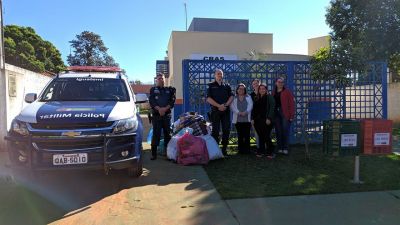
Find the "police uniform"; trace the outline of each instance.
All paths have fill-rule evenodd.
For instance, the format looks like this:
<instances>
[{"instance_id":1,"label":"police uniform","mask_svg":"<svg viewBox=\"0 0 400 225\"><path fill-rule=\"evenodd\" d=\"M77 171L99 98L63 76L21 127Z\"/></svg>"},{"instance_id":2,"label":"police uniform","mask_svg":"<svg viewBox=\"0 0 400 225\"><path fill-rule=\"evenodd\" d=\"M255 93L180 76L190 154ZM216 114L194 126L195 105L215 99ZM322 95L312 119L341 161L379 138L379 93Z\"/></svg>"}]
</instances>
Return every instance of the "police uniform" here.
<instances>
[{"instance_id":1,"label":"police uniform","mask_svg":"<svg viewBox=\"0 0 400 225\"><path fill-rule=\"evenodd\" d=\"M228 108L224 111L219 111L217 107L211 105L211 110L210 119L212 123L212 135L218 144L219 142L219 136L220 126L222 125L222 143L223 147L222 150L225 156L226 154L226 149L228 144L229 138L231 120L230 119L230 111L229 106L225 106ZM208 84L207 97L212 99L219 104L225 104L233 94L230 85L222 82L220 86L217 81L215 81Z\"/></svg>"},{"instance_id":2,"label":"police uniform","mask_svg":"<svg viewBox=\"0 0 400 225\"><path fill-rule=\"evenodd\" d=\"M152 111L152 115L153 133L151 145L152 155L155 159L157 155L157 146L159 145L161 133L161 130L163 130L164 136L164 145L166 149L166 147L171 138L170 132L171 114L171 110L174 106L176 97L175 98L176 89L173 87L160 87L156 86L151 88L149 100ZM170 108L162 117L159 113L156 107L164 107L168 106L169 104Z\"/></svg>"}]
</instances>

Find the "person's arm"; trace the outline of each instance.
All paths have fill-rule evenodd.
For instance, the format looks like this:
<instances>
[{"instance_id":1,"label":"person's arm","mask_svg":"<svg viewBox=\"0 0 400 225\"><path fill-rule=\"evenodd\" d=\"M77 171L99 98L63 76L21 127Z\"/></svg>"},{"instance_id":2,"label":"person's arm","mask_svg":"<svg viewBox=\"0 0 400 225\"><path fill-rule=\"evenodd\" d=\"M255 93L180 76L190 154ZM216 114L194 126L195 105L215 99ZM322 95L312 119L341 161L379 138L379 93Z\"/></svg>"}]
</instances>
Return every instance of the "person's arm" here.
<instances>
[{"instance_id":1,"label":"person's arm","mask_svg":"<svg viewBox=\"0 0 400 225\"><path fill-rule=\"evenodd\" d=\"M231 102L232 104L234 93L233 95L232 90L230 86L227 86L228 92L229 97L226 103L225 104L226 107L230 106Z\"/></svg>"},{"instance_id":2,"label":"person's arm","mask_svg":"<svg viewBox=\"0 0 400 225\"><path fill-rule=\"evenodd\" d=\"M153 110L157 110L156 107L156 102L154 94L154 88L153 86L150 90L149 102L150 106Z\"/></svg>"},{"instance_id":3,"label":"person's arm","mask_svg":"<svg viewBox=\"0 0 400 225\"><path fill-rule=\"evenodd\" d=\"M176 89L174 87L170 87L170 98L167 106L166 106L168 111L168 109L172 109L174 106L176 98Z\"/></svg>"},{"instance_id":4,"label":"person's arm","mask_svg":"<svg viewBox=\"0 0 400 225\"><path fill-rule=\"evenodd\" d=\"M228 100L225 104L226 108L227 107L231 104L233 100L233 96L230 96Z\"/></svg>"},{"instance_id":5,"label":"person's arm","mask_svg":"<svg viewBox=\"0 0 400 225\"><path fill-rule=\"evenodd\" d=\"M231 111L234 113L239 113L239 111L237 105L237 98L234 100L233 100L232 104L230 106Z\"/></svg>"},{"instance_id":6,"label":"person's arm","mask_svg":"<svg viewBox=\"0 0 400 225\"><path fill-rule=\"evenodd\" d=\"M273 97L272 96L268 96L269 100L269 106L267 118L271 120L272 121L274 117L275 101Z\"/></svg>"},{"instance_id":7,"label":"person's arm","mask_svg":"<svg viewBox=\"0 0 400 225\"><path fill-rule=\"evenodd\" d=\"M289 117L290 121L293 121L294 120L295 112L295 103L293 94L288 90L287 91L288 103Z\"/></svg>"},{"instance_id":8,"label":"person's arm","mask_svg":"<svg viewBox=\"0 0 400 225\"><path fill-rule=\"evenodd\" d=\"M248 114L250 114L253 108L253 102L251 96L246 96L247 102L247 110L246 110Z\"/></svg>"},{"instance_id":9,"label":"person's arm","mask_svg":"<svg viewBox=\"0 0 400 225\"><path fill-rule=\"evenodd\" d=\"M251 120L253 121L255 119L256 113L256 102L253 103L253 108L251 112Z\"/></svg>"}]
</instances>

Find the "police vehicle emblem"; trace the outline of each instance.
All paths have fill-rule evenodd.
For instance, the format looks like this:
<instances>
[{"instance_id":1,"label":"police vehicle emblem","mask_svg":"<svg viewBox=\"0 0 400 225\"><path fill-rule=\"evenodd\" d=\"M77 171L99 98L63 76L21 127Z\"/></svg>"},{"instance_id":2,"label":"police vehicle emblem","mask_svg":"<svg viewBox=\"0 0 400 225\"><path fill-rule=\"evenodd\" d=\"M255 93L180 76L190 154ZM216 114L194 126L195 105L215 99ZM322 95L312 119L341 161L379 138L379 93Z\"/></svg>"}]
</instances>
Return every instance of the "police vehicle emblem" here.
<instances>
[{"instance_id":1,"label":"police vehicle emblem","mask_svg":"<svg viewBox=\"0 0 400 225\"><path fill-rule=\"evenodd\" d=\"M78 136L82 133L80 132L69 131L67 132L62 132L62 136L73 137Z\"/></svg>"}]
</instances>

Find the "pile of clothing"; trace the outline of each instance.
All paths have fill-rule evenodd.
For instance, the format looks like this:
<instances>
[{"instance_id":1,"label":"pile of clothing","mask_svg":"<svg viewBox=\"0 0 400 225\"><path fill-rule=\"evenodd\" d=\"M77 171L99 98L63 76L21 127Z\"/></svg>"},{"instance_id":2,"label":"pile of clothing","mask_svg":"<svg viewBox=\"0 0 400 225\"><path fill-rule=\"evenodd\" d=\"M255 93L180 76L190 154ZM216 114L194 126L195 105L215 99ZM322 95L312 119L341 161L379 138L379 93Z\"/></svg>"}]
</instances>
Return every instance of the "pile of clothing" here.
<instances>
[{"instance_id":1,"label":"pile of clothing","mask_svg":"<svg viewBox=\"0 0 400 225\"><path fill-rule=\"evenodd\" d=\"M203 116L195 112L188 112L181 115L178 120L174 122L174 130L173 135L175 135L179 133L182 129L186 128L190 128L193 130L192 133L194 136L206 135L209 133L207 129L207 125L206 121Z\"/></svg>"},{"instance_id":2,"label":"pile of clothing","mask_svg":"<svg viewBox=\"0 0 400 225\"><path fill-rule=\"evenodd\" d=\"M180 116L180 117L174 124L174 130L173 135L167 147L167 157L172 160L180 164L186 165L201 164L207 164L209 160L213 160L223 158L223 155L216 141L211 137L210 132L204 117L194 112L189 112Z\"/></svg>"}]
</instances>

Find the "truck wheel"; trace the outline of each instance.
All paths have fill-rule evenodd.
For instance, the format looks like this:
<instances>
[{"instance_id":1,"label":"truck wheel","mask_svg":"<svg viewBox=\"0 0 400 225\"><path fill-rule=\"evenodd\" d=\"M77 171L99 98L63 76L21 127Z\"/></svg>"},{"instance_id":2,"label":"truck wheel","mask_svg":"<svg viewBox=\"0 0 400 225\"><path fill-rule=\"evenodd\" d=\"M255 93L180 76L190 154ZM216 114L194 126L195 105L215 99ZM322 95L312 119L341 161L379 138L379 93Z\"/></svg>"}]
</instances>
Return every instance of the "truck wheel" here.
<instances>
[{"instance_id":1,"label":"truck wheel","mask_svg":"<svg viewBox=\"0 0 400 225\"><path fill-rule=\"evenodd\" d=\"M127 170L128 172L128 176L131 177L139 177L141 176L143 171L142 160L142 156L141 156L139 161L136 166L128 168Z\"/></svg>"}]
</instances>

